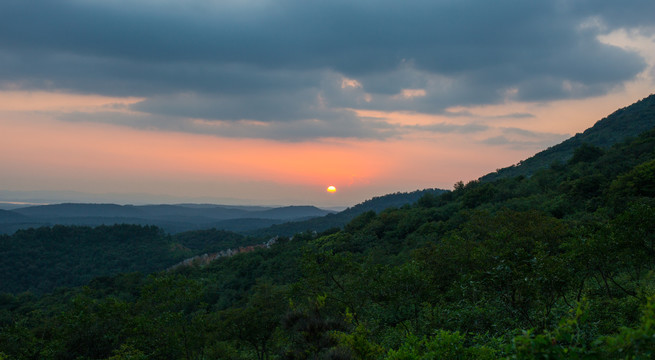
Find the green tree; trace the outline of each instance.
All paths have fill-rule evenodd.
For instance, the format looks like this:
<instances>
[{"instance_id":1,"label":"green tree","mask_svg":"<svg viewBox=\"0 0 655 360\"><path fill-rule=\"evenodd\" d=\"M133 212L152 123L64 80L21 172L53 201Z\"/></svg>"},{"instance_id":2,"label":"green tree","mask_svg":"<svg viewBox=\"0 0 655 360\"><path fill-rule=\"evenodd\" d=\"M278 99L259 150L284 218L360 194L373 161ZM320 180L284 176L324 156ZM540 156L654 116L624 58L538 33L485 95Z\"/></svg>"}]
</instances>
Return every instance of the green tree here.
<instances>
[{"instance_id":1,"label":"green tree","mask_svg":"<svg viewBox=\"0 0 655 360\"><path fill-rule=\"evenodd\" d=\"M283 356L288 359L318 359L322 358L337 357L332 355L336 355L349 357L349 354L342 353L338 346L339 344L339 338L338 333L346 331L348 325L345 320L341 316L332 314L326 306L326 296L318 296L309 300L305 307L296 307L286 314L283 320L283 326L289 337L290 343Z\"/></svg>"},{"instance_id":2,"label":"green tree","mask_svg":"<svg viewBox=\"0 0 655 360\"><path fill-rule=\"evenodd\" d=\"M410 334L399 349L389 351L384 359L387 360L420 360L441 359L474 360L497 359L496 350L486 346L482 345L467 346L465 336L457 332L451 332L443 330L439 330L432 336L420 338Z\"/></svg>"},{"instance_id":3,"label":"green tree","mask_svg":"<svg viewBox=\"0 0 655 360\"><path fill-rule=\"evenodd\" d=\"M582 162L591 162L599 158L605 152L600 148L587 143L584 143L575 150L572 157L569 161L570 165Z\"/></svg>"},{"instance_id":4,"label":"green tree","mask_svg":"<svg viewBox=\"0 0 655 360\"><path fill-rule=\"evenodd\" d=\"M202 302L203 296L202 287L199 282L177 275L164 274L152 278L143 287L139 298L134 306L136 313L132 320L130 329L129 344L142 352L152 359L165 359L176 358L189 360L202 356L211 331L211 325L207 320L206 304Z\"/></svg>"},{"instance_id":5,"label":"green tree","mask_svg":"<svg viewBox=\"0 0 655 360\"><path fill-rule=\"evenodd\" d=\"M276 331L281 325L281 321L287 309L288 299L287 291L284 287L276 286L266 282L261 282L254 286L245 306L238 308L232 308L222 311L219 315L222 322L220 329L227 336L226 340L235 340L249 346L255 351L258 360L270 359L271 343Z\"/></svg>"},{"instance_id":6,"label":"green tree","mask_svg":"<svg viewBox=\"0 0 655 360\"><path fill-rule=\"evenodd\" d=\"M471 258L472 280L490 296L496 297L510 309L518 314L532 327L544 327L551 318L554 306L561 299L568 289L572 275L561 247L562 242L569 236L566 226L559 220L536 211L519 212L504 210L493 216L483 213L478 213L471 219L470 224L464 231L464 236L480 243L472 251Z\"/></svg>"}]
</instances>

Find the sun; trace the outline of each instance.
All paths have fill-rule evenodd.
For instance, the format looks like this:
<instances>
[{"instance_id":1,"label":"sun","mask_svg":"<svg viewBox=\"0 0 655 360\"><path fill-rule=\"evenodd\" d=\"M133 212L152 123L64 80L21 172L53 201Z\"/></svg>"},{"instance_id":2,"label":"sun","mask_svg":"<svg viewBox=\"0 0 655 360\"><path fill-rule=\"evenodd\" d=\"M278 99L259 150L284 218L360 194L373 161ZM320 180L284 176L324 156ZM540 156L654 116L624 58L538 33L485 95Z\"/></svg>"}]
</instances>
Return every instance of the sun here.
<instances>
[{"instance_id":1,"label":"sun","mask_svg":"<svg viewBox=\"0 0 655 360\"><path fill-rule=\"evenodd\" d=\"M335 193L336 191L336 187L331 185L327 187L327 192L331 193Z\"/></svg>"}]
</instances>

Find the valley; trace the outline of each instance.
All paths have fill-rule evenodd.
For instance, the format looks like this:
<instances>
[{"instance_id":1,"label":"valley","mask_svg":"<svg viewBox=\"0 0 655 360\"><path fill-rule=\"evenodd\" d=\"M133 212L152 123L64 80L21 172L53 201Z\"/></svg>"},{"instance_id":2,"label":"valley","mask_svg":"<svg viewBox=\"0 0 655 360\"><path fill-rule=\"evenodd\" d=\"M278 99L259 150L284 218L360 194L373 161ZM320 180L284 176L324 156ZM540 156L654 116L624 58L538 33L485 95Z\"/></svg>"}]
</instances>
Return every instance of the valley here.
<instances>
[{"instance_id":1,"label":"valley","mask_svg":"<svg viewBox=\"0 0 655 360\"><path fill-rule=\"evenodd\" d=\"M338 213L318 214L314 208L313 219L295 218L298 208L249 210L285 222L237 233L207 228L171 234L154 225L120 224L93 226L64 224L24 229L0 236L3 288L0 298L0 358L143 359L494 359L593 358L616 359L650 358L655 348L655 186L655 96L620 110L583 133L584 141L552 147L555 157L539 154L512 167L472 181L455 183L453 191L431 190L382 196ZM84 214L121 219L148 212L168 221L171 208L58 204L58 208L69 219ZM47 206L1 213L8 222L51 217ZM249 246L248 251L202 260L204 255ZM625 136L609 139L602 135L607 127ZM209 208L215 215L246 210ZM170 269L172 265L194 257L200 261ZM633 121L641 124L636 135L631 128ZM273 239L269 246L258 245Z\"/></svg>"}]
</instances>

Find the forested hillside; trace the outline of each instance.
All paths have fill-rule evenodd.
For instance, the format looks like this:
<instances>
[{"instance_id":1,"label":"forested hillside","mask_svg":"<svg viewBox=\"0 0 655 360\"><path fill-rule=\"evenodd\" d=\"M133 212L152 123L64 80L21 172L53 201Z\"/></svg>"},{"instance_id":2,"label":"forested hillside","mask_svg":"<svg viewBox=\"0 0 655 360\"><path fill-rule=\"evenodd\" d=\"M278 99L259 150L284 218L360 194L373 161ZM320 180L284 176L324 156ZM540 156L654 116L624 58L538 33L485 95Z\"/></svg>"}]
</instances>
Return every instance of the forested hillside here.
<instances>
[{"instance_id":1,"label":"forested hillside","mask_svg":"<svg viewBox=\"0 0 655 360\"><path fill-rule=\"evenodd\" d=\"M421 197L427 194L438 195L447 191L440 189L424 189L411 192L401 192L374 197L361 203L346 209L340 212L310 219L302 221L294 221L281 224L276 224L269 227L249 231L244 233L253 236L265 237L276 236L291 236L300 232L319 232L326 231L332 228L341 228L357 216L365 212L372 211L376 213L391 207L400 207L416 203Z\"/></svg>"},{"instance_id":2,"label":"forested hillside","mask_svg":"<svg viewBox=\"0 0 655 360\"><path fill-rule=\"evenodd\" d=\"M173 236L167 235L157 226L121 225L92 227L78 226L61 226L33 228L18 231L12 235L0 235L0 280L0 292L18 293L28 291L39 294L52 291L59 287L83 285L95 277L131 272L149 273L165 269L186 258L198 255L252 244L256 241L237 234L215 229L182 233Z\"/></svg>"},{"instance_id":3,"label":"forested hillside","mask_svg":"<svg viewBox=\"0 0 655 360\"><path fill-rule=\"evenodd\" d=\"M306 232L278 240L272 247L217 260L205 266L186 267L149 276L127 274L93 280L86 287L64 289L39 297L28 294L4 295L0 298L0 355L10 359L516 359L648 359L655 355L655 129L606 149L587 144L577 147L567 162L557 162L532 174L483 182L457 183L454 191L442 194L424 194L414 205L360 214L342 228L319 233Z\"/></svg>"},{"instance_id":4,"label":"forested hillside","mask_svg":"<svg viewBox=\"0 0 655 360\"><path fill-rule=\"evenodd\" d=\"M0 235L0 257L5 259L0 266L0 278L5 279L0 285L0 292L16 293L30 291L38 294L53 291L58 287L82 285L95 277L130 272L149 273L165 269L183 260L205 254L213 257L216 252L262 243L277 235L292 235L303 230L326 230L332 227L343 227L349 220L366 211L380 211L395 204L399 206L415 202L424 194L440 194L443 190L428 189L409 193L397 193L374 198L342 212L304 221L287 223L258 231L251 231L248 237L227 231L214 229L189 231L170 235L165 233L163 229L149 225L133 225L125 224L95 227L83 226L70 226L36 227L19 230L11 235ZM59 205L30 207L4 214L5 218L18 219L21 224L28 215L50 218L57 214L79 220L92 215L92 222L99 218L107 220L111 216L120 216L132 214L154 216L172 216L180 213L180 206L159 205L155 206L122 206L111 204L61 204ZM315 212L313 207L287 207L267 209L258 208L245 210L214 206L209 208L214 217L238 217L224 222L230 222L229 228L245 230L252 229L255 223L263 225L268 221L276 222L284 218L292 218ZM244 213L255 213L276 219L237 218ZM196 208L190 207L189 215L207 214L207 206ZM104 210L109 210L106 217L101 216Z\"/></svg>"},{"instance_id":5,"label":"forested hillside","mask_svg":"<svg viewBox=\"0 0 655 360\"><path fill-rule=\"evenodd\" d=\"M575 149L584 144L591 145L605 149L628 138L634 137L655 127L655 93L627 107L618 110L605 118L600 120L592 127L559 144L542 151L533 156L515 165L504 168L481 177L480 181L487 181L523 175L529 176L539 169L544 169L557 162L563 163L570 159Z\"/></svg>"}]
</instances>

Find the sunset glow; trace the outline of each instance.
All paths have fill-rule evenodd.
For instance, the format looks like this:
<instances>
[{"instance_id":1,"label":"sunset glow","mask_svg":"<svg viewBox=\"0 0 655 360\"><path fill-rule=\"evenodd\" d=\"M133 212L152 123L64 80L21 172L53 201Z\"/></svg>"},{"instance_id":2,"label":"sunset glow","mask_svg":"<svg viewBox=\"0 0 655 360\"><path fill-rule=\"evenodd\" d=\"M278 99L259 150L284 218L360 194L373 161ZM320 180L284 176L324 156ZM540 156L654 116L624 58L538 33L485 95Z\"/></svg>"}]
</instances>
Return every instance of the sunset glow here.
<instances>
[{"instance_id":1,"label":"sunset glow","mask_svg":"<svg viewBox=\"0 0 655 360\"><path fill-rule=\"evenodd\" d=\"M579 9L572 13L545 2L543 11L506 5L446 6L439 2L383 2L375 6L323 3L310 12L301 2L291 1L285 12L267 11L266 2L209 6L202 0L180 12L166 6L154 14L145 2L81 2L64 0L62 6L42 4L51 21L44 21L29 8L11 15L27 4L0 5L3 28L14 40L0 44L0 201L94 201L128 203L199 202L250 204L349 206L382 194L429 188L450 189L456 181L471 181L499 168L512 165L587 128L605 116L655 92L655 23L652 18L626 15L631 7L621 6L622 17L615 17L613 7ZM96 24L115 23L116 18L134 30L132 38ZM333 14L346 11L356 15L342 17L338 25L316 13ZM466 11L470 18L456 20L448 11ZM194 42L169 37L177 28ZM396 19L380 28L379 15ZM326 180L339 185L339 191L331 187L322 193ZM379 29L375 34L358 31L367 27ZM281 31L280 23L301 31ZM498 32L489 32L483 24L494 24ZM49 37L31 37L30 33L48 33ZM445 14L436 22L429 14ZM526 17L536 21L506 21ZM548 24L546 29L532 24Z\"/></svg>"}]
</instances>

